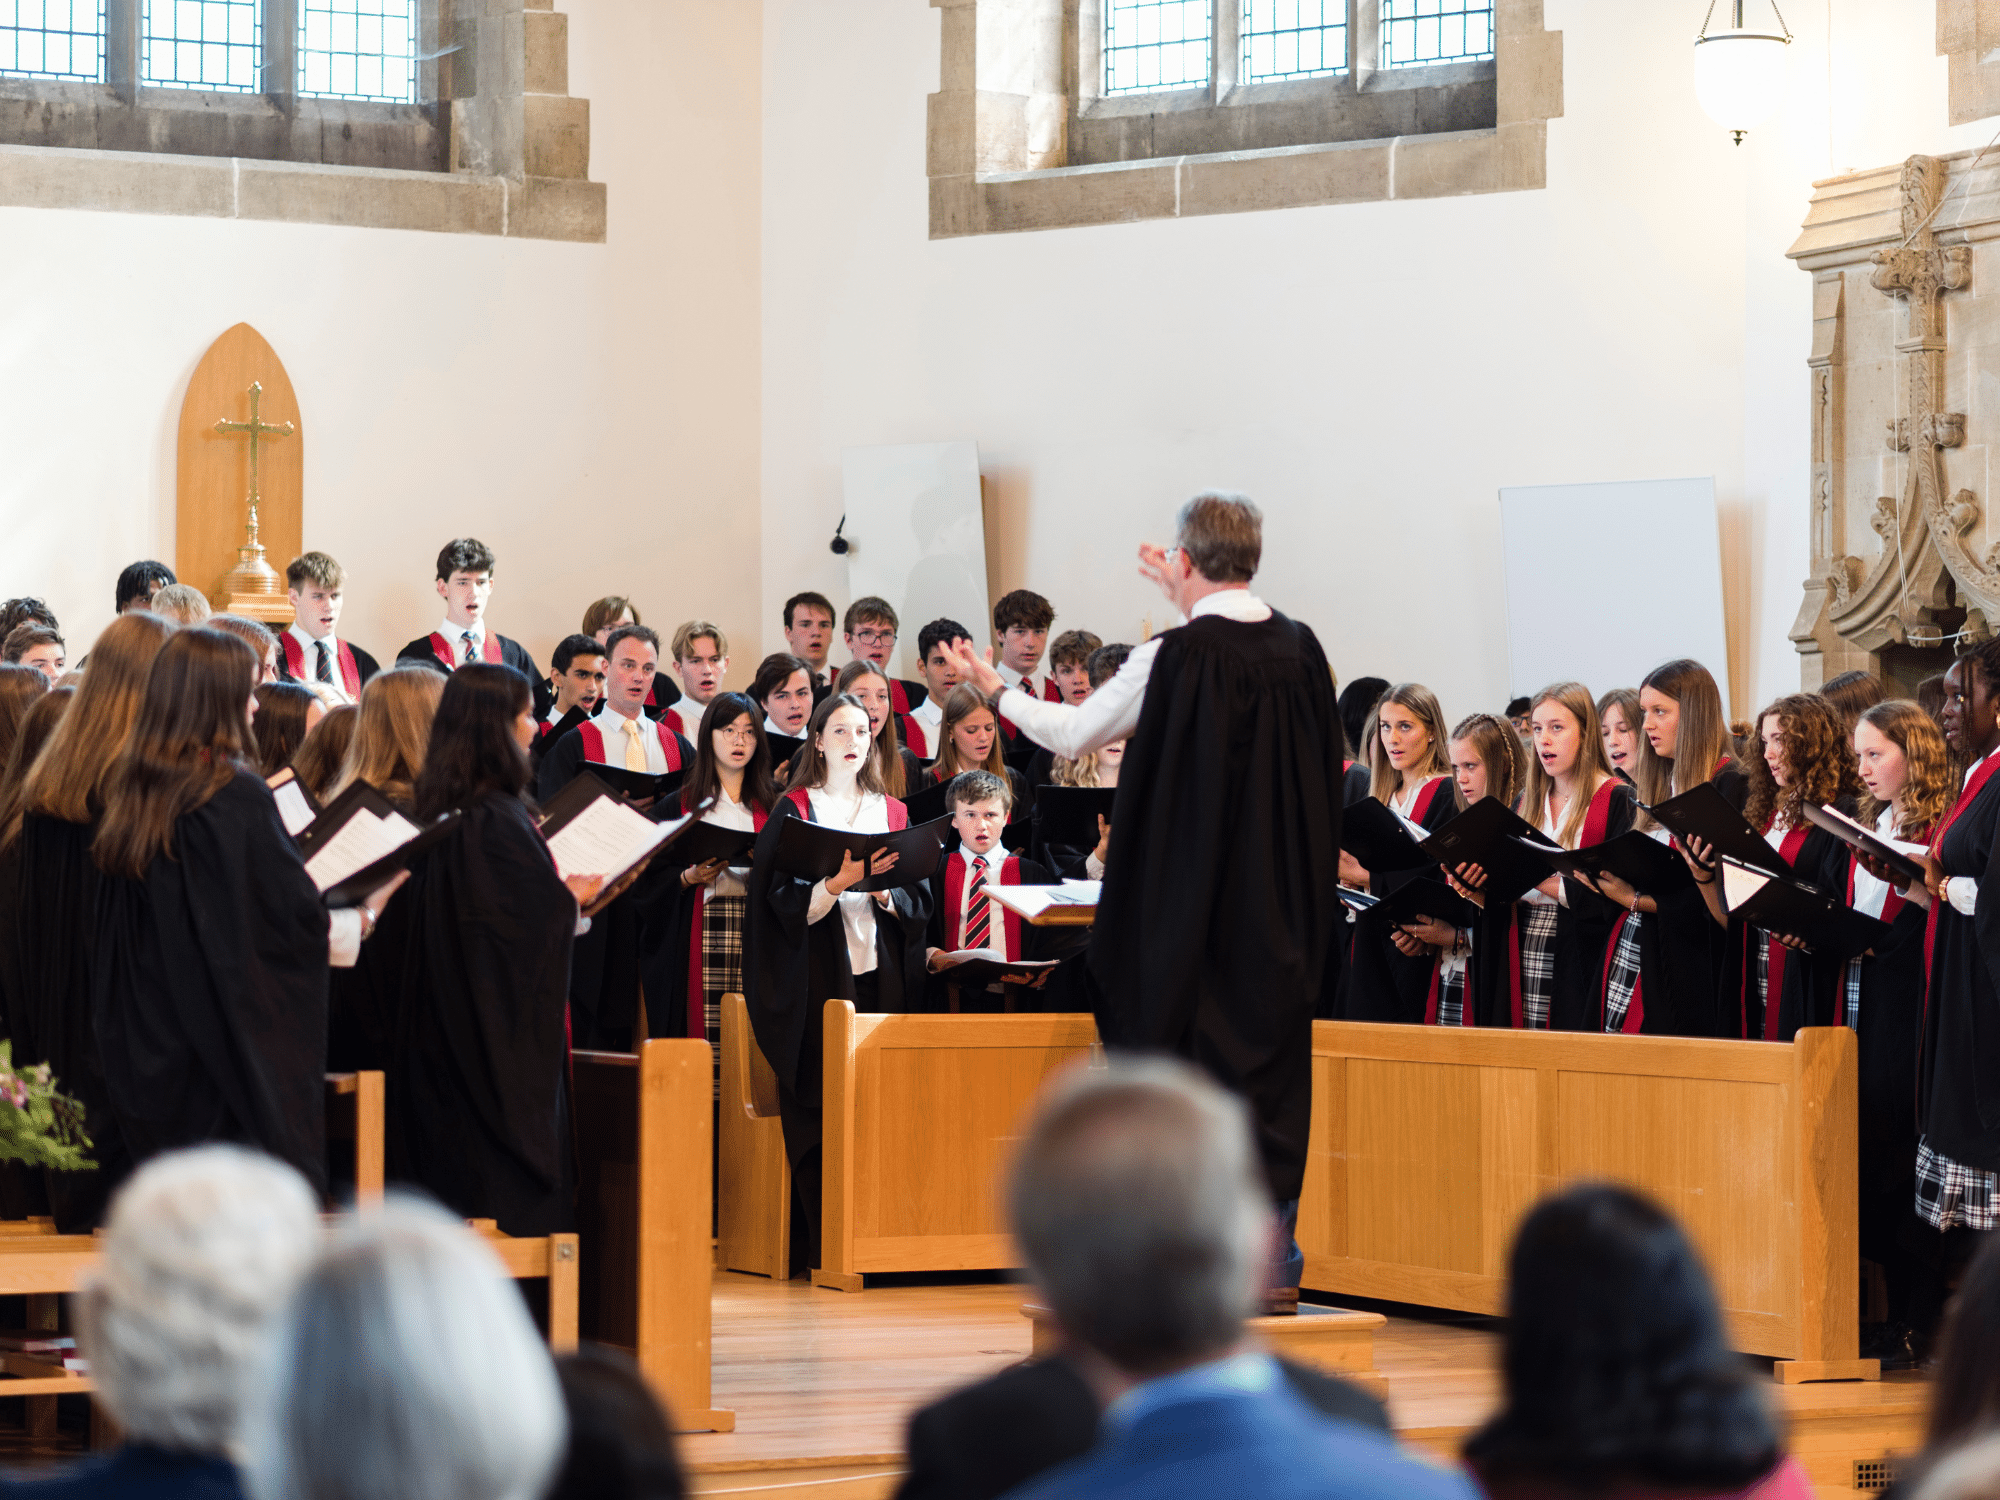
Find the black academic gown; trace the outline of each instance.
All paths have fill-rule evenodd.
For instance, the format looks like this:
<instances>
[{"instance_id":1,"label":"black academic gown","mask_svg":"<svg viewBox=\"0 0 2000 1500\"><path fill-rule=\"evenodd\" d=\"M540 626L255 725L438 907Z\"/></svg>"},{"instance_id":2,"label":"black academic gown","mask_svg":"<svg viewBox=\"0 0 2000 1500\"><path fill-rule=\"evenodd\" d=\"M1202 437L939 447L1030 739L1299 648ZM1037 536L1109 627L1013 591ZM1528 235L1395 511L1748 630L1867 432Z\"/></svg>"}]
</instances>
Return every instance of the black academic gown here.
<instances>
[{"instance_id":1,"label":"black academic gown","mask_svg":"<svg viewBox=\"0 0 2000 1500\"><path fill-rule=\"evenodd\" d=\"M110 1189L129 1175L132 1163L115 1115L91 1023L90 965L103 951L96 939L99 874L88 850L95 826L28 814L4 858L19 885L0 906L0 965L5 971L7 1023L17 1066L48 1062L60 1088L83 1104L96 1172L45 1173L50 1210L61 1233L87 1233L101 1224Z\"/></svg>"},{"instance_id":2,"label":"black academic gown","mask_svg":"<svg viewBox=\"0 0 2000 1500\"><path fill-rule=\"evenodd\" d=\"M395 900L410 906L413 924L396 1078L388 1098L392 1176L417 1183L463 1217L492 1219L508 1235L540 1236L573 1228L574 1167L567 1094L566 993L577 906L558 873L526 802L495 793L470 806L453 834L412 862L412 879Z\"/></svg>"},{"instance_id":3,"label":"black academic gown","mask_svg":"<svg viewBox=\"0 0 2000 1500\"><path fill-rule=\"evenodd\" d=\"M1725 970L1734 978L1741 971L1727 963L1732 947L1728 931L1714 920L1701 889L1690 884L1672 895L1655 897L1657 912L1642 914L1639 933L1641 969L1641 1034L1723 1038L1738 1035L1737 994L1726 987ZM1726 763L1714 777L1715 787L1739 811L1747 799L1748 779L1734 763Z\"/></svg>"},{"instance_id":4,"label":"black academic gown","mask_svg":"<svg viewBox=\"0 0 2000 1500\"><path fill-rule=\"evenodd\" d=\"M1426 952L1413 957L1404 954L1393 944L1390 919L1378 911L1360 915L1352 925L1349 971L1341 1015L1342 1020L1419 1024L1423 1021L1435 965L1434 957ZM1439 779L1418 823L1428 831L1437 831L1458 814L1450 776ZM1436 875L1433 870L1371 875L1370 892L1381 897L1422 875Z\"/></svg>"},{"instance_id":5,"label":"black academic gown","mask_svg":"<svg viewBox=\"0 0 2000 1500\"><path fill-rule=\"evenodd\" d=\"M327 1068L335 1072L371 1070L393 1075L413 925L413 904L399 896L385 905L372 935L362 945L355 965L330 970L328 1047ZM407 818L414 816L409 801L390 798ZM384 1081L392 1093L398 1084L392 1075Z\"/></svg>"},{"instance_id":6,"label":"black academic gown","mask_svg":"<svg viewBox=\"0 0 2000 1500\"><path fill-rule=\"evenodd\" d=\"M93 1024L114 1114L135 1163L170 1149L227 1140L259 1148L298 1169L323 1197L326 1185L324 1098L328 993L328 914L262 778L242 769L206 803L176 820L171 855L156 856L141 879L103 876L98 889L98 954L90 965Z\"/></svg>"},{"instance_id":7,"label":"black academic gown","mask_svg":"<svg viewBox=\"0 0 2000 1500\"><path fill-rule=\"evenodd\" d=\"M792 1168L799 1228L815 1265L820 1251L819 1227L824 1005L834 999L856 1000L857 991L838 908L816 923L807 922L812 884L774 870L772 850L785 818L800 816L797 802L785 795L759 835L749 885L744 963L747 1008L758 1045L775 1074L787 1153ZM929 887L921 883L895 889L890 910L875 904L877 966L872 976L874 996L862 1007L890 1013L922 1010L926 970L925 934L930 913Z\"/></svg>"},{"instance_id":8,"label":"black academic gown","mask_svg":"<svg viewBox=\"0 0 2000 1500\"><path fill-rule=\"evenodd\" d=\"M1260 623L1205 616L1163 634L1117 788L1107 875L1087 958L1100 1034L1107 1047L1170 1051L1190 1059L1250 1102L1270 1192L1281 1203L1298 1198L1303 1180L1311 1098L1311 1025L1341 910L1338 895L1340 732L1328 664L1312 631L1280 613Z\"/></svg>"},{"instance_id":9,"label":"black academic gown","mask_svg":"<svg viewBox=\"0 0 2000 1500\"><path fill-rule=\"evenodd\" d=\"M1772 1004L1778 1008L1773 1041L1790 1042L1801 1027L1838 1025L1839 965L1814 963L1803 950L1787 948L1779 981L1760 1004L1756 964L1758 945L1767 940L1761 931L1733 917L1728 924L1726 957L1719 1003L1726 1035L1766 1040L1765 1009ZM1822 890L1837 893L1845 890L1848 845L1815 824L1801 841L1790 863L1794 876ZM1841 812L1853 814L1852 798L1843 797L1835 804Z\"/></svg>"},{"instance_id":10,"label":"black academic gown","mask_svg":"<svg viewBox=\"0 0 2000 1500\"><path fill-rule=\"evenodd\" d=\"M527 677L533 691L536 716L541 717L554 700L554 693L537 667L531 654L515 640L495 632L500 648L501 663L515 668ZM395 665L399 667L422 666L448 675L449 670L438 658L431 638L428 634L407 644L398 651Z\"/></svg>"},{"instance_id":11,"label":"black academic gown","mask_svg":"<svg viewBox=\"0 0 2000 1500\"><path fill-rule=\"evenodd\" d=\"M1982 1171L2000 1171L2000 775L1988 780L1975 799L1950 822L1938 851L1945 876L1968 876L1980 882L1974 915L1965 917L1946 902L1934 902L1936 927L1924 1021L1919 1082L1919 1117L1922 1134L1936 1153Z\"/></svg>"}]
</instances>

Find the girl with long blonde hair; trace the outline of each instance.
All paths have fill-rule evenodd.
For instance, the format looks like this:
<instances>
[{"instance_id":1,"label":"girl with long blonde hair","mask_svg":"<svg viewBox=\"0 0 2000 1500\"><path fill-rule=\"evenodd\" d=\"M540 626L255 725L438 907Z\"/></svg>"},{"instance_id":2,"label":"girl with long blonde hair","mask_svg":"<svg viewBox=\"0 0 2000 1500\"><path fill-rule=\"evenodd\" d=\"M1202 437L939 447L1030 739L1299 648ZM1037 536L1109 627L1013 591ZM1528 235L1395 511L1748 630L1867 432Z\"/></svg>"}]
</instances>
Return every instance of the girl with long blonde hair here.
<instances>
[{"instance_id":1,"label":"girl with long blonde hair","mask_svg":"<svg viewBox=\"0 0 2000 1500\"><path fill-rule=\"evenodd\" d=\"M337 795L356 781L363 781L406 812L414 807L416 781L422 770L433 723L446 681L442 674L425 668L398 668L377 674L364 686L360 698L354 736L330 795Z\"/></svg>"}]
</instances>

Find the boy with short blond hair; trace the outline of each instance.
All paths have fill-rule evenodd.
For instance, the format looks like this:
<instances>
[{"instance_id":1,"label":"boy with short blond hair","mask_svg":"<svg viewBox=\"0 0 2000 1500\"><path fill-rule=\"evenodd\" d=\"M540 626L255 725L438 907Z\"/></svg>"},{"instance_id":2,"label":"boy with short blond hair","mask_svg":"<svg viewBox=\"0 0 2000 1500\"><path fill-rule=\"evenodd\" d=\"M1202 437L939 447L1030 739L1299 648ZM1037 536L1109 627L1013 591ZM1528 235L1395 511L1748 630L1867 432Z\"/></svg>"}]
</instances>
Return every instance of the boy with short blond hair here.
<instances>
[{"instance_id":1,"label":"boy with short blond hair","mask_svg":"<svg viewBox=\"0 0 2000 1500\"><path fill-rule=\"evenodd\" d=\"M698 740L701 720L710 702L722 689L728 666L728 642L723 630L709 621L697 619L684 622L675 630L671 642L672 666L679 679L683 696L661 716L661 722L676 730L691 743Z\"/></svg>"},{"instance_id":2,"label":"boy with short blond hair","mask_svg":"<svg viewBox=\"0 0 2000 1500\"><path fill-rule=\"evenodd\" d=\"M287 591L295 620L276 638L279 650L278 673L281 680L328 684L338 689L349 703L357 701L362 687L381 669L372 655L337 637L337 626L344 602L345 571L335 558L320 551L309 551L292 560L286 569Z\"/></svg>"}]
</instances>

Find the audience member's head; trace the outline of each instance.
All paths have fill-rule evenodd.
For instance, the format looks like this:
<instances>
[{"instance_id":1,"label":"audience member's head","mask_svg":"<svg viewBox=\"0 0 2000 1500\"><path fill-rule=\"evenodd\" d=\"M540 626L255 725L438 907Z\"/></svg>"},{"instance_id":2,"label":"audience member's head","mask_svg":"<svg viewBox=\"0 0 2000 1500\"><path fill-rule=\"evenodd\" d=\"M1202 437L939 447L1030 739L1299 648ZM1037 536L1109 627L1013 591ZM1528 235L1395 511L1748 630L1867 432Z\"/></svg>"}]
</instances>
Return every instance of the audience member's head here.
<instances>
[{"instance_id":1,"label":"audience member's head","mask_svg":"<svg viewBox=\"0 0 2000 1500\"><path fill-rule=\"evenodd\" d=\"M407 667L378 673L363 687L355 720L354 737L332 792L335 796L356 779L366 783L405 811L414 807L416 781L422 770L438 706L446 686L446 678L426 667Z\"/></svg>"},{"instance_id":2,"label":"audience member's head","mask_svg":"<svg viewBox=\"0 0 2000 1500\"><path fill-rule=\"evenodd\" d=\"M1887 700L1891 696L1881 678L1866 671L1851 671L1837 675L1823 684L1819 695L1826 699L1849 730L1864 711Z\"/></svg>"},{"instance_id":3,"label":"audience member's head","mask_svg":"<svg viewBox=\"0 0 2000 1500\"><path fill-rule=\"evenodd\" d=\"M121 571L117 581L115 609L118 614L148 609L160 589L177 583L176 575L171 569L156 561L146 560L131 564Z\"/></svg>"},{"instance_id":4,"label":"audience member's head","mask_svg":"<svg viewBox=\"0 0 2000 1500\"><path fill-rule=\"evenodd\" d=\"M90 653L91 665L71 707L50 738L49 752L30 769L22 788L20 805L26 811L80 824L90 823L100 813L113 768L127 741L155 658L172 634L172 627L151 612L141 611L115 619L98 636ZM0 830L0 843L12 838L14 828L12 822Z\"/></svg>"},{"instance_id":5,"label":"audience member's head","mask_svg":"<svg viewBox=\"0 0 2000 1500\"><path fill-rule=\"evenodd\" d=\"M1090 653L1086 665L1090 688L1093 692L1117 674L1122 668L1134 648L1127 643L1108 643L1097 648Z\"/></svg>"},{"instance_id":6,"label":"audience member's head","mask_svg":"<svg viewBox=\"0 0 2000 1500\"><path fill-rule=\"evenodd\" d=\"M192 626L204 624L211 616L212 610L208 600L200 591L190 585L169 583L153 594L151 602L152 612L179 626Z\"/></svg>"},{"instance_id":7,"label":"audience member's head","mask_svg":"<svg viewBox=\"0 0 2000 1500\"><path fill-rule=\"evenodd\" d=\"M39 624L51 630L60 631L60 626L56 616L44 600L29 595L0 602L0 640L16 627L25 623Z\"/></svg>"},{"instance_id":8,"label":"audience member's head","mask_svg":"<svg viewBox=\"0 0 2000 1500\"><path fill-rule=\"evenodd\" d=\"M1937 1453L1982 1434L2000 1432L2000 1303L2000 1236L1989 1235L1965 1272L1942 1331L1932 1390L1927 1452Z\"/></svg>"},{"instance_id":9,"label":"audience member's head","mask_svg":"<svg viewBox=\"0 0 2000 1500\"><path fill-rule=\"evenodd\" d=\"M501 664L475 663L457 668L446 683L435 714L424 762L415 782L415 811L427 823L448 811L467 808L489 796L520 796L528 784L530 772L527 750L534 733L531 685L518 670Z\"/></svg>"},{"instance_id":10,"label":"audience member's head","mask_svg":"<svg viewBox=\"0 0 2000 1500\"><path fill-rule=\"evenodd\" d=\"M278 680L278 639L262 622L247 617L228 613L210 615L206 622L209 628L235 635L251 647L261 663L260 681L269 683Z\"/></svg>"},{"instance_id":11,"label":"audience member's head","mask_svg":"<svg viewBox=\"0 0 2000 1500\"><path fill-rule=\"evenodd\" d=\"M1067 1336L1128 1380L1141 1380L1223 1356L1241 1340L1243 1320L1259 1307L1271 1267L1274 1218L1254 1154L1243 1104L1177 1061L1118 1058L1103 1070L1074 1069L1046 1090L1013 1167L1008 1200L1013 1227L1035 1281Z\"/></svg>"},{"instance_id":12,"label":"audience member's head","mask_svg":"<svg viewBox=\"0 0 2000 1500\"><path fill-rule=\"evenodd\" d=\"M326 710L318 697L297 683L264 681L255 688L258 709L254 723L258 769L267 777L287 767L310 732L324 716Z\"/></svg>"},{"instance_id":13,"label":"audience member's head","mask_svg":"<svg viewBox=\"0 0 2000 1500\"><path fill-rule=\"evenodd\" d=\"M268 1157L232 1145L211 1145L154 1158L117 1193L100 1244L101 1258L75 1299L78 1338L99 1397L131 1442L196 1454L221 1455L239 1439L247 1397L254 1388L269 1325L311 1260L321 1236L318 1204L296 1171Z\"/></svg>"},{"instance_id":14,"label":"audience member's head","mask_svg":"<svg viewBox=\"0 0 2000 1500\"><path fill-rule=\"evenodd\" d=\"M63 638L54 628L29 620L15 626L0 641L0 662L30 667L40 671L51 684L62 676L66 668L66 645Z\"/></svg>"},{"instance_id":15,"label":"audience member's head","mask_svg":"<svg viewBox=\"0 0 2000 1500\"><path fill-rule=\"evenodd\" d=\"M48 680L39 670L14 664L0 665L0 766L6 763L18 738L22 722L33 705L48 693L51 687Z\"/></svg>"},{"instance_id":16,"label":"audience member's head","mask_svg":"<svg viewBox=\"0 0 2000 1500\"><path fill-rule=\"evenodd\" d=\"M308 732L290 760L297 779L317 802L323 805L338 780L354 737L359 713L356 705L343 703L331 706ZM434 678L439 674L426 672Z\"/></svg>"},{"instance_id":17,"label":"audience member's head","mask_svg":"<svg viewBox=\"0 0 2000 1500\"><path fill-rule=\"evenodd\" d=\"M556 1361L569 1428L567 1451L546 1500L679 1500L686 1490L671 1426L661 1404L635 1363L620 1351L588 1344Z\"/></svg>"},{"instance_id":18,"label":"audience member's head","mask_svg":"<svg viewBox=\"0 0 2000 1500\"><path fill-rule=\"evenodd\" d=\"M1739 1490L1768 1473L1782 1457L1778 1432L1748 1365L1729 1348L1716 1298L1698 1254L1672 1217L1623 1187L1582 1185L1545 1200L1524 1221L1511 1251L1502 1410L1466 1444L1465 1457L1492 1495Z\"/></svg>"},{"instance_id":19,"label":"audience member's head","mask_svg":"<svg viewBox=\"0 0 2000 1500\"><path fill-rule=\"evenodd\" d=\"M337 1229L273 1323L268 1361L248 1425L248 1485L258 1500L539 1500L562 1461L568 1426L554 1366L514 1286L493 1253L467 1226L427 1203L399 1197Z\"/></svg>"}]
</instances>

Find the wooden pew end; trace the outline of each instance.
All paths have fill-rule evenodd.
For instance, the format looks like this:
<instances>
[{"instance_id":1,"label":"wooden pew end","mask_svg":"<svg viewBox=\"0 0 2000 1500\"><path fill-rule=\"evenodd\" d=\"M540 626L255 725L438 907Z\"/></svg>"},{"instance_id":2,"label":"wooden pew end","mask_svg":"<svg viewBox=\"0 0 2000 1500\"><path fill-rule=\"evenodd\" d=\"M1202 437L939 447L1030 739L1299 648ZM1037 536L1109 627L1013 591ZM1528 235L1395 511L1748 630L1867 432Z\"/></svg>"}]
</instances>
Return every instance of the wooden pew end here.
<instances>
[{"instance_id":1,"label":"wooden pew end","mask_svg":"<svg viewBox=\"0 0 2000 1500\"><path fill-rule=\"evenodd\" d=\"M864 1277L858 1273L816 1269L811 1271L811 1285L816 1288L822 1288L845 1292L858 1292L864 1290Z\"/></svg>"},{"instance_id":2,"label":"wooden pew end","mask_svg":"<svg viewBox=\"0 0 2000 1500\"><path fill-rule=\"evenodd\" d=\"M1797 1384L1842 1381L1880 1381L1881 1371L1879 1358L1823 1361L1793 1360L1779 1360L1774 1363L1773 1376L1780 1384Z\"/></svg>"}]
</instances>

